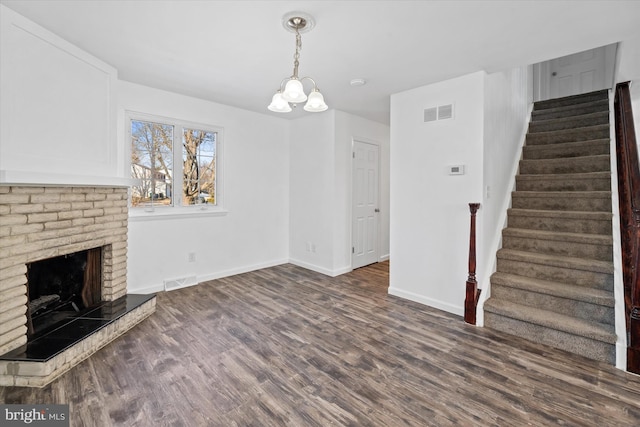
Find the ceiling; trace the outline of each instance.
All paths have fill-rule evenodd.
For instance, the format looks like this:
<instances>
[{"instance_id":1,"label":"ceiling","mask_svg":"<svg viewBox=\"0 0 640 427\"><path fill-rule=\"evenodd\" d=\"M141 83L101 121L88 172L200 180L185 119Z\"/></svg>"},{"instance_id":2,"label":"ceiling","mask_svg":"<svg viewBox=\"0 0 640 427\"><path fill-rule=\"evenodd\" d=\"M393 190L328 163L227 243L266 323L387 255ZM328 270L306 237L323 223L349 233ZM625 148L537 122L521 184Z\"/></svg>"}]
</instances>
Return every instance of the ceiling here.
<instances>
[{"instance_id":1,"label":"ceiling","mask_svg":"<svg viewBox=\"0 0 640 427\"><path fill-rule=\"evenodd\" d=\"M316 20L315 28L302 35L300 75L313 77L330 107L383 123L389 123L389 102L391 94L481 70L492 72L516 66L531 64L627 39L639 33L640 1L367 1L331 1L95 0L0 0L5 5L118 69L120 79L279 117L293 118L308 114L300 108L289 114L269 112L266 108L282 79L292 74L295 36L282 27L282 16L296 10L311 14ZM352 78L365 78L368 84L358 87L348 84Z\"/></svg>"}]
</instances>

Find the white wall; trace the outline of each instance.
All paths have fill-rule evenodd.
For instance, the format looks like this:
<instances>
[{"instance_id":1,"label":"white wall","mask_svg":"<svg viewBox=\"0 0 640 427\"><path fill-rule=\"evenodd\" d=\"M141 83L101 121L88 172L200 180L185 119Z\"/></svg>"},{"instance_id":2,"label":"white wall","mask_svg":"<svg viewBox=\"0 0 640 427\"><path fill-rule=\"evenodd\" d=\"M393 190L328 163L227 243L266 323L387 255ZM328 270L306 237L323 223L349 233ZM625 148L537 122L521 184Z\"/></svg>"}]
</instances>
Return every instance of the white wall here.
<instances>
[{"instance_id":1,"label":"white wall","mask_svg":"<svg viewBox=\"0 0 640 427\"><path fill-rule=\"evenodd\" d=\"M378 256L380 261L389 259L389 145L390 131L389 126L358 117L341 111L335 111L335 172L336 180L334 184L334 215L336 220L334 226L334 270L339 271L349 271L351 267L352 225L352 145L354 139L372 143L378 145L380 149L379 187L378 246Z\"/></svg>"},{"instance_id":2,"label":"white wall","mask_svg":"<svg viewBox=\"0 0 640 427\"><path fill-rule=\"evenodd\" d=\"M129 226L128 291L135 292L157 290L163 286L163 281L194 277L197 282L286 262L288 258L289 226L289 149L287 133L288 124L285 120L126 82L119 82L118 137L120 145L128 150L124 114L128 110L223 127L224 140L224 207L229 212L222 216L203 216L153 220L131 218ZM188 253L196 253L196 263L188 262Z\"/></svg>"},{"instance_id":3,"label":"white wall","mask_svg":"<svg viewBox=\"0 0 640 427\"><path fill-rule=\"evenodd\" d=\"M289 255L292 263L333 276L333 191L335 178L334 171L334 118L335 110L319 114L310 114L290 122L290 232Z\"/></svg>"},{"instance_id":4,"label":"white wall","mask_svg":"<svg viewBox=\"0 0 640 427\"><path fill-rule=\"evenodd\" d=\"M389 126L361 118L341 111L332 110L322 114L307 115L291 122L290 133L291 167L290 178L291 183L290 198L290 257L292 263L332 276L351 271L351 155L353 138L361 138L381 145L381 202L380 245L379 252L381 256L389 256L388 238L388 204L389 181L388 166Z\"/></svg>"},{"instance_id":5,"label":"white wall","mask_svg":"<svg viewBox=\"0 0 640 427\"><path fill-rule=\"evenodd\" d=\"M390 271L390 293L458 314L463 315L465 281L467 277L469 218L468 203L482 201L483 161L483 117L485 72L477 72L472 74L403 92L391 96L391 160L390 164L391 186L391 220L390 251L392 260ZM450 103L454 103L454 119L423 123L423 109ZM465 164L465 175L448 176L448 165ZM478 236L480 242L483 238L481 231Z\"/></svg>"},{"instance_id":6,"label":"white wall","mask_svg":"<svg viewBox=\"0 0 640 427\"><path fill-rule=\"evenodd\" d=\"M511 193L515 188L515 177L521 155L528 124L533 93L532 67L520 67L490 74L485 77L484 100L484 161L483 170L484 192L477 218L483 237L477 244L478 261L477 266L478 282L484 293L483 297L488 296L489 277L495 270L495 252L501 245L501 231L506 225L506 210L510 207Z\"/></svg>"}]
</instances>

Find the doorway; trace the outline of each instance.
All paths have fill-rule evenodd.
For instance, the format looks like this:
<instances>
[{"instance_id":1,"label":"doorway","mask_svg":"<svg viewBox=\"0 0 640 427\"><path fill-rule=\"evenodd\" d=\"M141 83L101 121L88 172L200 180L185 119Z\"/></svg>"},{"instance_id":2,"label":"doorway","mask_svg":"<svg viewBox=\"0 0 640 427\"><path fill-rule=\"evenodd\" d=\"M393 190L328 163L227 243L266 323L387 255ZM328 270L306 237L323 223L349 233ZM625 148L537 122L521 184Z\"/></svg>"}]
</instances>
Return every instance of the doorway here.
<instances>
[{"instance_id":1,"label":"doorway","mask_svg":"<svg viewBox=\"0 0 640 427\"><path fill-rule=\"evenodd\" d=\"M353 139L352 193L352 268L354 269L378 262L379 208L379 160L380 148L378 144Z\"/></svg>"}]
</instances>

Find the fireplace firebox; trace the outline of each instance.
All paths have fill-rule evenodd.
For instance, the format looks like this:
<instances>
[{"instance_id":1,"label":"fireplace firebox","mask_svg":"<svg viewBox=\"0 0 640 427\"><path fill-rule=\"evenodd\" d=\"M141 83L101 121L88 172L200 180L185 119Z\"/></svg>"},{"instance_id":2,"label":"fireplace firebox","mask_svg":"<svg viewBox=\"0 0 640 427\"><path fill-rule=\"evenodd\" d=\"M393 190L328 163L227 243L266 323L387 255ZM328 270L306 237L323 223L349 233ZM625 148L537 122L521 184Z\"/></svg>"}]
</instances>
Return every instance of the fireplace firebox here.
<instances>
[{"instance_id":1,"label":"fireplace firebox","mask_svg":"<svg viewBox=\"0 0 640 427\"><path fill-rule=\"evenodd\" d=\"M102 271L102 247L90 249L34 262L27 264L28 301L27 324L29 338L35 338L65 322L70 318L78 316L101 301Z\"/></svg>"}]
</instances>

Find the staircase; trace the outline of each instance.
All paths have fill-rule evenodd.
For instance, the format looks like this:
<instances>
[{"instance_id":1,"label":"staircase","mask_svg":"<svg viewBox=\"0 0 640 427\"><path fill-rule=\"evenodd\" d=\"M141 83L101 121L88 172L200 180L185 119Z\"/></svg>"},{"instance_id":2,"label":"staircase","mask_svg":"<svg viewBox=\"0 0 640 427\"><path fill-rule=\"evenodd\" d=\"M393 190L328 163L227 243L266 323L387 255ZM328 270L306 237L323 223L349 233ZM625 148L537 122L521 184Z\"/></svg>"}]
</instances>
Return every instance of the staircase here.
<instances>
[{"instance_id":1,"label":"staircase","mask_svg":"<svg viewBox=\"0 0 640 427\"><path fill-rule=\"evenodd\" d=\"M484 303L485 326L579 354L589 358L615 364L615 342L613 281L609 129L609 105L607 90L535 103L512 199L512 207L508 212L508 226L503 231L503 244L497 255L497 271L491 276L491 297Z\"/></svg>"}]
</instances>

